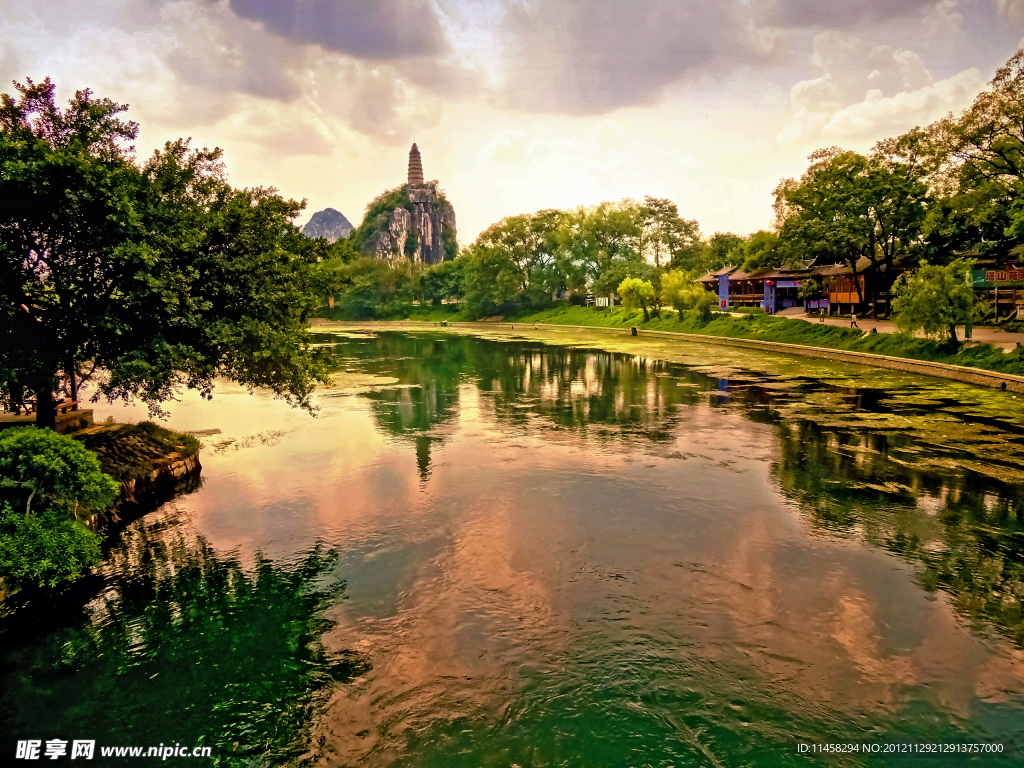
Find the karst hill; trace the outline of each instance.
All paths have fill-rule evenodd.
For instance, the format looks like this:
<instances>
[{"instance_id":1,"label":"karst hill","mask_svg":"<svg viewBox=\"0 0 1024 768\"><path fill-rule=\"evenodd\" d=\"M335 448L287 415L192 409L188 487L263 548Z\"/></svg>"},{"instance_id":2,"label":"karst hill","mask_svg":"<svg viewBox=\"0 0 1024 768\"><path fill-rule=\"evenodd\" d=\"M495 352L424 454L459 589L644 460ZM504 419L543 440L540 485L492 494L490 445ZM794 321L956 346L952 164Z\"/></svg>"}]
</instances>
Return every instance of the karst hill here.
<instances>
[{"instance_id":1,"label":"karst hill","mask_svg":"<svg viewBox=\"0 0 1024 768\"><path fill-rule=\"evenodd\" d=\"M414 142L410 150L407 183L382 193L370 203L363 221L352 235L353 244L364 253L385 260L393 264L406 259L426 264L435 264L453 257L457 250L455 215L452 205L438 188L437 180L424 181L422 162L418 147Z\"/></svg>"}]
</instances>

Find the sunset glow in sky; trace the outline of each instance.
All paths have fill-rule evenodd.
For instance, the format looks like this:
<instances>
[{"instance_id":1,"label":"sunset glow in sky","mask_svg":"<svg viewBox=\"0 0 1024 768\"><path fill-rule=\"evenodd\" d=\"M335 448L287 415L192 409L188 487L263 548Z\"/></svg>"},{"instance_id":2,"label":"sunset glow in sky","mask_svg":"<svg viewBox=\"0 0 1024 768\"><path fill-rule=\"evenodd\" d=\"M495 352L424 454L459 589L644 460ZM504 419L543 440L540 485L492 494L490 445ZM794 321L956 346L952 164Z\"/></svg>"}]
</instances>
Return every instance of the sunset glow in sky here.
<instances>
[{"instance_id":1,"label":"sunset glow in sky","mask_svg":"<svg viewBox=\"0 0 1024 768\"><path fill-rule=\"evenodd\" d=\"M138 151L145 156L167 139L192 135L195 145L224 147L232 184L275 186L285 195L310 201L305 216L330 205L357 224L372 196L404 181L409 144L419 143L427 179L437 179L457 209L460 242L469 243L481 229L506 215L649 195L670 198L708 234L721 230L744 234L771 224L771 192L781 177L800 175L812 150L830 144L866 151L875 141L964 108L1019 45L1024 34L1024 0L34 0L0 0L0 81L54 78L62 102L80 87L131 105L129 116L141 124Z\"/></svg>"}]
</instances>

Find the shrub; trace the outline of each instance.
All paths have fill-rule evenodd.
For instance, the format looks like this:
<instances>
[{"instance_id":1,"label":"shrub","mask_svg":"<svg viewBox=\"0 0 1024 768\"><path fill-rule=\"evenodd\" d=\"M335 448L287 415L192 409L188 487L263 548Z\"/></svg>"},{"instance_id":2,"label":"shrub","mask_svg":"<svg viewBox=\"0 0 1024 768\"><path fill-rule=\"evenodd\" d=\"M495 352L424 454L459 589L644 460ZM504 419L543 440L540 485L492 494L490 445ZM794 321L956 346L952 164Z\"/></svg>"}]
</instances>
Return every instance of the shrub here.
<instances>
[{"instance_id":1,"label":"shrub","mask_svg":"<svg viewBox=\"0 0 1024 768\"><path fill-rule=\"evenodd\" d=\"M100 557L99 537L79 522L79 515L104 511L117 497L119 486L112 478L102 472L97 456L72 438L44 429L29 427L0 431L0 576L17 583L50 586L77 576Z\"/></svg>"}]
</instances>

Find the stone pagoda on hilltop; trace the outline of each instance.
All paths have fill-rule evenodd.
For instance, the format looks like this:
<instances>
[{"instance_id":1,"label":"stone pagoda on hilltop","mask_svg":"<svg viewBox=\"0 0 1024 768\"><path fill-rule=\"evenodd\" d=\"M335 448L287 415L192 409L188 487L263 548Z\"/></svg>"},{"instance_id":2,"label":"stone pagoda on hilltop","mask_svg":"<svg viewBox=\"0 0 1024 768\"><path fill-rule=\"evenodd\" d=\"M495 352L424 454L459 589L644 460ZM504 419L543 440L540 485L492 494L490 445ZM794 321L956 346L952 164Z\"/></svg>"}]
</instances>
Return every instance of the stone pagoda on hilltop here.
<instances>
[{"instance_id":1,"label":"stone pagoda on hilltop","mask_svg":"<svg viewBox=\"0 0 1024 768\"><path fill-rule=\"evenodd\" d=\"M413 143L409 154L408 173L408 186L424 186L424 178L421 157L416 143Z\"/></svg>"},{"instance_id":2,"label":"stone pagoda on hilltop","mask_svg":"<svg viewBox=\"0 0 1024 768\"><path fill-rule=\"evenodd\" d=\"M420 151L414 142L409 153L407 184L378 196L368 207L367 216L357 233L359 244L363 251L393 264L406 259L427 264L435 264L453 256L456 249L455 215L451 204L438 189L437 180L425 182Z\"/></svg>"}]
</instances>

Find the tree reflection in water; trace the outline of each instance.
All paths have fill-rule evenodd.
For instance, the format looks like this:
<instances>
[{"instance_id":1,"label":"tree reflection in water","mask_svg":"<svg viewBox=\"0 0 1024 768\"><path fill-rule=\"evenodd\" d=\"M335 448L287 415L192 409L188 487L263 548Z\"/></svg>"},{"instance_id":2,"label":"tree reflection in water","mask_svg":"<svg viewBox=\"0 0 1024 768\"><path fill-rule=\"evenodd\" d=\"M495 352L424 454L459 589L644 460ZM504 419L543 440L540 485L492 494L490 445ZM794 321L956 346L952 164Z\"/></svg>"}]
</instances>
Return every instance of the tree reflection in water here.
<instances>
[{"instance_id":1,"label":"tree reflection in water","mask_svg":"<svg viewBox=\"0 0 1024 768\"><path fill-rule=\"evenodd\" d=\"M10 738L96 739L99 745L210 745L216 764L280 765L308 749L307 733L317 711L329 696L335 681L346 681L364 668L352 653L329 656L319 638L332 625L323 618L323 610L338 599L345 585L329 579L338 557L318 546L287 567L260 557L246 567L237 557L216 552L202 538L186 538L179 530L151 521L129 530L104 565L108 586L75 621L56 631L32 632L18 614L7 618L1 638L6 666L0 679L2 731Z\"/></svg>"},{"instance_id":2,"label":"tree reflection in water","mask_svg":"<svg viewBox=\"0 0 1024 768\"><path fill-rule=\"evenodd\" d=\"M1024 485L971 471L968 460L995 463L1003 460L988 454L992 443L1014 426L1004 419L990 425L976 410L958 413L956 399L922 386L909 386L898 392L837 386L801 375L780 379L758 371L733 371L727 380L681 364L630 354L549 345L523 339L489 340L446 334L384 332L342 347L366 371L399 377L401 386L363 394L372 401L378 426L414 445L422 478L428 477L431 447L444 440L444 427L456 419L460 385L474 385L495 419L544 434L568 431L596 446L632 450L644 444L672 441L681 419L679 409L702 405L740 410L752 421L777 424L778 450L773 472L782 493L793 500L815 528L833 535L856 537L919 565L922 586L946 591L959 612L982 627L992 627L1024 648ZM962 433L961 442L939 445L932 440L937 423ZM1006 444L1007 466L1024 457L1013 442ZM887 416L898 413L906 424L895 430Z\"/></svg>"},{"instance_id":3,"label":"tree reflection in water","mask_svg":"<svg viewBox=\"0 0 1024 768\"><path fill-rule=\"evenodd\" d=\"M798 502L815 527L832 534L857 537L920 565L920 583L928 590L942 589L949 594L956 609L980 628L991 627L1024 648L1024 488L953 466L944 472L911 467L893 457L894 446L927 450L927 446L915 446L904 438L869 432L859 434L827 429L809 420L780 425L780 457L773 470L783 492Z\"/></svg>"}]
</instances>

